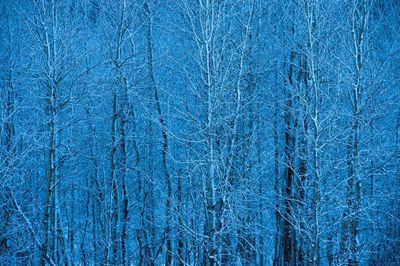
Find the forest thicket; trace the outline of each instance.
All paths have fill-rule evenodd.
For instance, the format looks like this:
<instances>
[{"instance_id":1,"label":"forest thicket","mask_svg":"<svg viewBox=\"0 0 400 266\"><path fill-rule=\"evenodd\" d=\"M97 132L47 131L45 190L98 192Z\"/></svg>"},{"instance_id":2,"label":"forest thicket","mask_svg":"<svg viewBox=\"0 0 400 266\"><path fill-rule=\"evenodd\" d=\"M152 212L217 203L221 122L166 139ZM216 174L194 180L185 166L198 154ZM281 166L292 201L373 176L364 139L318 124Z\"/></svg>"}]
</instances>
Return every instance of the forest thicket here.
<instances>
[{"instance_id":1,"label":"forest thicket","mask_svg":"<svg viewBox=\"0 0 400 266\"><path fill-rule=\"evenodd\" d=\"M396 0L0 0L0 265L177 265L290 265L400 265L400 1Z\"/></svg>"}]
</instances>

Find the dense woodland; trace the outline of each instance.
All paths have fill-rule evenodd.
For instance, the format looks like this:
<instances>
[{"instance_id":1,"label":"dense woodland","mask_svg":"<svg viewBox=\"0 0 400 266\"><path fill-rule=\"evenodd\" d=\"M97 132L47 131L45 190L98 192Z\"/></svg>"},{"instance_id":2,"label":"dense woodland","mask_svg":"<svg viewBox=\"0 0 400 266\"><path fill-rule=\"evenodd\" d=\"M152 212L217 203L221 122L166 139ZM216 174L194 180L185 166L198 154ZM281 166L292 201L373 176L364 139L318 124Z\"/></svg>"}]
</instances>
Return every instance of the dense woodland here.
<instances>
[{"instance_id":1,"label":"dense woodland","mask_svg":"<svg viewBox=\"0 0 400 266\"><path fill-rule=\"evenodd\" d=\"M400 265L400 1L396 0L0 0L0 265L207 265Z\"/></svg>"}]
</instances>

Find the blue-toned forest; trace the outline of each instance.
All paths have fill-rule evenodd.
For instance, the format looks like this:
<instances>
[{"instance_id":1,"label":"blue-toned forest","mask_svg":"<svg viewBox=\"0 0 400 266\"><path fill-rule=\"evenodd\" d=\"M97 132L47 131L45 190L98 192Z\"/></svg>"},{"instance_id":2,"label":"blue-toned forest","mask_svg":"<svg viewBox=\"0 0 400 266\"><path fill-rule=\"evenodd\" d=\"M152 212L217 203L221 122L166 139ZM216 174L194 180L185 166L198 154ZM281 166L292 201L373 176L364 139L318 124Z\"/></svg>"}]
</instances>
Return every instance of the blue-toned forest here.
<instances>
[{"instance_id":1,"label":"blue-toned forest","mask_svg":"<svg viewBox=\"0 0 400 266\"><path fill-rule=\"evenodd\" d=\"M339 265L354 266L400 266L400 1L396 0L0 0L0 266L115 265L218 266L222 265L309 266Z\"/></svg>"}]
</instances>

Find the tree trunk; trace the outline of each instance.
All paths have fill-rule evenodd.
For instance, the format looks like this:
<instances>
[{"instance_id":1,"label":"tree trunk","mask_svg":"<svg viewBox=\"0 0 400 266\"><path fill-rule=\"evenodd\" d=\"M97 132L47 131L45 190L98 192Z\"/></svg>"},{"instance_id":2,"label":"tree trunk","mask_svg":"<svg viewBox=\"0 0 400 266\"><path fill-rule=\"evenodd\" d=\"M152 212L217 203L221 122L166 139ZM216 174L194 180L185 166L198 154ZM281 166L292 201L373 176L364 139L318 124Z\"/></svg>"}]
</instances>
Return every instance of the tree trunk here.
<instances>
[{"instance_id":1,"label":"tree trunk","mask_svg":"<svg viewBox=\"0 0 400 266\"><path fill-rule=\"evenodd\" d=\"M145 3L144 7L148 17L147 45L147 62L148 78L149 84L153 90L154 96L154 102L156 109L158 120L162 130L162 166L164 174L167 195L166 199L165 208L165 219L166 223L165 228L166 247L165 260L165 265L169 266L171 265L174 252L172 249L171 232L171 221L172 217L171 212L172 187L171 176L168 167L167 157L168 153L168 137L167 128L164 115L161 107L158 90L155 81L153 67L153 57L152 22L152 13L148 3Z\"/></svg>"}]
</instances>

